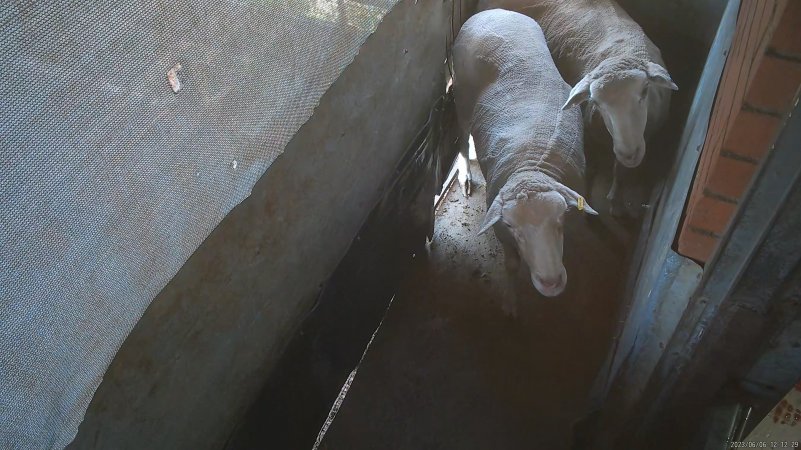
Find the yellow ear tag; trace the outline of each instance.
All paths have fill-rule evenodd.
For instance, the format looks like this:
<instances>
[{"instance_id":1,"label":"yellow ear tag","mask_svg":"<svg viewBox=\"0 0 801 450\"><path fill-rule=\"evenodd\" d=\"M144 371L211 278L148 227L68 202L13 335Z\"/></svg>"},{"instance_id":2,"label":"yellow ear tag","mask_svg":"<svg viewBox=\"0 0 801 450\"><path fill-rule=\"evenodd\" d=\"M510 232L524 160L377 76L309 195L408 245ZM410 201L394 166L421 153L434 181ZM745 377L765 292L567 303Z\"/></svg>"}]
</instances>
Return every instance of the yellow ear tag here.
<instances>
[{"instance_id":1,"label":"yellow ear tag","mask_svg":"<svg viewBox=\"0 0 801 450\"><path fill-rule=\"evenodd\" d=\"M583 211L585 206L585 202L583 197L582 196L578 196L577 203L577 208L579 211Z\"/></svg>"}]
</instances>

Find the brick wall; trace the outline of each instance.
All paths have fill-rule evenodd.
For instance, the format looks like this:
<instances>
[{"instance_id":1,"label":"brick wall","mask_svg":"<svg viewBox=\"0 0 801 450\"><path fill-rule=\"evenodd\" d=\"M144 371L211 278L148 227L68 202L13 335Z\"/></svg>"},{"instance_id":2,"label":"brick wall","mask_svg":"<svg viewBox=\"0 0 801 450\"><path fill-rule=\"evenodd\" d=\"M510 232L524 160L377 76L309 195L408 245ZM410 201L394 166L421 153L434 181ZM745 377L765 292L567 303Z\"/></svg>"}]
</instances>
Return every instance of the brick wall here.
<instances>
[{"instance_id":1,"label":"brick wall","mask_svg":"<svg viewBox=\"0 0 801 450\"><path fill-rule=\"evenodd\" d=\"M773 144L797 98L801 81L801 0L743 0L739 12L736 31L720 83L706 138L678 239L678 252L703 264L712 256L736 211L740 200L747 192L760 164L772 148Z\"/></svg>"}]
</instances>

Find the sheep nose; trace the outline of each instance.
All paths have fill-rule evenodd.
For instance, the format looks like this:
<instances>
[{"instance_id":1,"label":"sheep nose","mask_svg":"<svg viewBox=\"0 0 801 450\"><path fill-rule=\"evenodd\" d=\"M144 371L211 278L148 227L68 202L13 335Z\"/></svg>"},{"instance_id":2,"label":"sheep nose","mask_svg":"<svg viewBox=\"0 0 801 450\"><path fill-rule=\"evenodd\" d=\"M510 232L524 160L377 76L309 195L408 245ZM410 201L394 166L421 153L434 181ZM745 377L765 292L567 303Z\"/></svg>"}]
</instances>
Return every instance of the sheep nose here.
<instances>
[{"instance_id":1,"label":"sheep nose","mask_svg":"<svg viewBox=\"0 0 801 450\"><path fill-rule=\"evenodd\" d=\"M551 277L545 278L535 275L532 277L535 282L535 286L539 284L539 288L543 291L542 293L546 295L552 296L557 295L561 292L564 287L565 283L565 277L563 273L555 277Z\"/></svg>"},{"instance_id":2,"label":"sheep nose","mask_svg":"<svg viewBox=\"0 0 801 450\"><path fill-rule=\"evenodd\" d=\"M550 290L554 289L559 286L561 282L561 278L556 278L558 279L540 279L538 280L541 286L545 289Z\"/></svg>"},{"instance_id":3,"label":"sheep nose","mask_svg":"<svg viewBox=\"0 0 801 450\"><path fill-rule=\"evenodd\" d=\"M628 168L632 168L636 167L640 164L641 160L640 156L642 153L641 149L637 149L637 151L631 155L627 155L621 158L620 157L621 162L624 166Z\"/></svg>"}]
</instances>

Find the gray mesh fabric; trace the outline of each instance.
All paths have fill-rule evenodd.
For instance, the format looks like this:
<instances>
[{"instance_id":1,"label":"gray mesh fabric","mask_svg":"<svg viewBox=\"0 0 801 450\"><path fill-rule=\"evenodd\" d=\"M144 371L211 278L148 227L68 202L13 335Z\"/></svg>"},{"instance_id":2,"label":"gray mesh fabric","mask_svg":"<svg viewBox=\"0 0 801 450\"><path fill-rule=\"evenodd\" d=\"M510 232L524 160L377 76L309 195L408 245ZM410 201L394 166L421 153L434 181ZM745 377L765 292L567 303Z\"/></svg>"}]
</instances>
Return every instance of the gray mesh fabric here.
<instances>
[{"instance_id":1,"label":"gray mesh fabric","mask_svg":"<svg viewBox=\"0 0 801 450\"><path fill-rule=\"evenodd\" d=\"M62 448L72 440L91 398L113 356L147 306L221 219L249 194L251 188L311 114L320 97L357 53L359 47L397 0L233 0L222 2L191 0L116 2L112 0L27 2L13 1L0 4L0 112L0 448ZM180 91L172 91L166 73L179 65Z\"/></svg>"}]
</instances>

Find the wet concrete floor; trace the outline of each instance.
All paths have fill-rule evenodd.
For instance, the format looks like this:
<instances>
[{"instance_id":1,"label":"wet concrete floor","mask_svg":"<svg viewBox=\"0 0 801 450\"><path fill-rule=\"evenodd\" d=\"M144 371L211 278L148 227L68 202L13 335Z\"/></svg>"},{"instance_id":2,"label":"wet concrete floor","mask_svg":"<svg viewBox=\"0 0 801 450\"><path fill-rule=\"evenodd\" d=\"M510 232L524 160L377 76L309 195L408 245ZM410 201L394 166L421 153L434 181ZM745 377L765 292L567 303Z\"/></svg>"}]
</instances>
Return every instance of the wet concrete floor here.
<instances>
[{"instance_id":1,"label":"wet concrete floor","mask_svg":"<svg viewBox=\"0 0 801 450\"><path fill-rule=\"evenodd\" d=\"M520 302L516 319L502 313L502 295L509 288L500 245L492 232L476 236L486 208L485 191L476 161L472 161L477 186L469 200L462 196L455 182L437 213L434 238L428 254L418 255L415 269L399 291L361 365L352 384L321 445L321 449L568 449L571 445L573 423L585 413L589 390L609 348L623 283L626 253L630 250L628 239L616 240L602 224L607 218L589 220L574 211L566 222L565 263L568 273L568 287L561 296L551 299L540 296L529 283L525 301ZM590 204L603 213L607 207L603 198L605 189L594 189Z\"/></svg>"}]
</instances>

